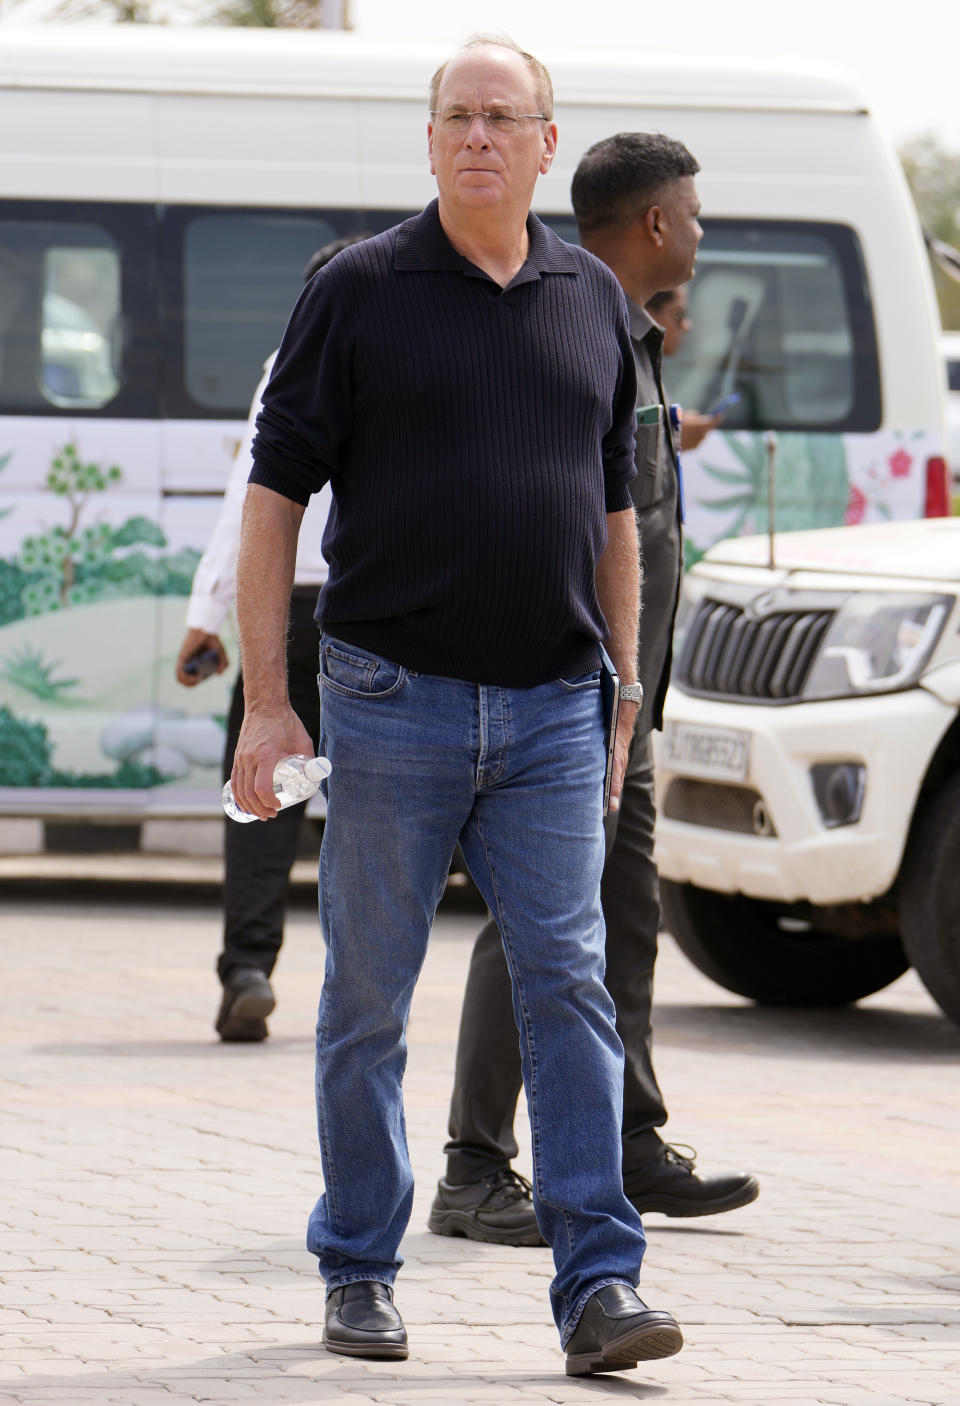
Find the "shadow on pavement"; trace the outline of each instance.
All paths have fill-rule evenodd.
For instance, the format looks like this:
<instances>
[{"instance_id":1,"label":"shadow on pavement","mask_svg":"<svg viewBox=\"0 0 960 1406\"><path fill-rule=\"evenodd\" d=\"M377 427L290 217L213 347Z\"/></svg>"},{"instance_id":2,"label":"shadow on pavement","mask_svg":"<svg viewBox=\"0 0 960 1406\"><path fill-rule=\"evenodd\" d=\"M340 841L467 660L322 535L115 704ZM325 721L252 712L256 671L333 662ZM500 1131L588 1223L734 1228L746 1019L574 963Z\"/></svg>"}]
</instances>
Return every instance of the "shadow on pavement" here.
<instances>
[{"instance_id":1,"label":"shadow on pavement","mask_svg":"<svg viewBox=\"0 0 960 1406\"><path fill-rule=\"evenodd\" d=\"M65 907L69 909L141 905L152 910L175 910L187 908L199 911L219 910L222 902L222 885L214 882L138 879L3 877L3 906L12 907L22 903L33 911L38 903L51 908ZM440 912L486 913L486 906L472 882L464 874L452 873L440 905ZM317 892L315 878L309 882L289 884L288 908L316 912Z\"/></svg>"},{"instance_id":2,"label":"shadow on pavement","mask_svg":"<svg viewBox=\"0 0 960 1406\"><path fill-rule=\"evenodd\" d=\"M654 1025L657 1044L716 1052L723 1050L767 1058L773 1049L778 1057L786 1055L814 1060L841 1057L868 1063L941 1060L960 1063L960 1029L935 1011L914 1012L876 1007L806 1008L741 1005L684 1004L656 1001L654 1008Z\"/></svg>"},{"instance_id":3,"label":"shadow on pavement","mask_svg":"<svg viewBox=\"0 0 960 1406\"><path fill-rule=\"evenodd\" d=\"M563 1400L568 1400L575 1389L584 1400L602 1396L642 1400L665 1396L669 1387L637 1378L639 1373L612 1374L602 1377L566 1378L558 1347L556 1373L524 1372L477 1360L475 1371L443 1372L417 1360L417 1324L411 1328L411 1358L405 1362L385 1364L343 1358L327 1352L319 1343L263 1344L252 1341L244 1351L219 1354L174 1366L160 1364L153 1370L145 1359L141 1372L96 1370L75 1374L25 1374L14 1382L17 1399L26 1400L38 1394L76 1392L78 1399L137 1402L141 1394L169 1391L171 1401L196 1400L219 1402L247 1399L250 1387L270 1398L271 1382L280 1388L276 1401L293 1402L292 1383L302 1382L304 1401L323 1401L327 1386L360 1399L397 1403L430 1399L439 1402L462 1399L471 1386L480 1383L504 1392L502 1399L514 1399L514 1393L539 1386L546 1397L563 1389ZM430 1324L423 1335L435 1340L443 1331ZM231 1386L239 1386L244 1396L231 1395Z\"/></svg>"},{"instance_id":4,"label":"shadow on pavement","mask_svg":"<svg viewBox=\"0 0 960 1406\"><path fill-rule=\"evenodd\" d=\"M719 1239L732 1240L742 1239L751 1232L716 1225L712 1223L706 1224L699 1220L695 1224L681 1223L676 1219L654 1212L644 1212L642 1219L644 1228L649 1234L652 1230L655 1234L668 1233L672 1236L706 1236Z\"/></svg>"},{"instance_id":5,"label":"shadow on pavement","mask_svg":"<svg viewBox=\"0 0 960 1406\"><path fill-rule=\"evenodd\" d=\"M239 1061L250 1060L261 1066L273 1051L275 1057L304 1052L312 1054L315 1048L315 1037L312 1030L301 1036L270 1036L265 1042L224 1044L213 1034L209 1039L193 1040L172 1038L162 1041L96 1040L38 1044L30 1047L29 1053L36 1056L109 1057L124 1060L167 1058L173 1057L179 1060L192 1057Z\"/></svg>"},{"instance_id":6,"label":"shadow on pavement","mask_svg":"<svg viewBox=\"0 0 960 1406\"><path fill-rule=\"evenodd\" d=\"M841 1057L857 1063L960 1063L960 1028L934 1011L906 1011L876 1007L790 1008L749 1005L708 1005L656 1001L654 1009L654 1028L658 1045L717 1053L728 1052L763 1058L788 1056L813 1060L831 1060ZM260 1062L314 1049L314 1033L305 1031L301 1036L273 1036L261 1045L224 1045L214 1037L193 1040L172 1038L162 1041L100 1040L47 1043L31 1047L36 1055L76 1056L102 1055L121 1059L205 1058Z\"/></svg>"}]
</instances>

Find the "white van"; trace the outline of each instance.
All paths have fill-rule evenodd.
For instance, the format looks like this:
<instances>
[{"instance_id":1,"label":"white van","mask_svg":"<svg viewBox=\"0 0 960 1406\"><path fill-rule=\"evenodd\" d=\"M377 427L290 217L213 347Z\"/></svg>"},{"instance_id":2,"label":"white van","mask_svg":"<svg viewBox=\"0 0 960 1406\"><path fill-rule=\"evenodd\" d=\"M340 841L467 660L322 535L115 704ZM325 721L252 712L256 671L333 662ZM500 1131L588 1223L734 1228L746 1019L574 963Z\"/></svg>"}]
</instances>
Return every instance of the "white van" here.
<instances>
[{"instance_id":1,"label":"white van","mask_svg":"<svg viewBox=\"0 0 960 1406\"><path fill-rule=\"evenodd\" d=\"M217 812L227 680L182 691L173 674L191 575L212 523L260 366L277 343L310 253L333 237L360 230L380 231L421 208L435 193L426 162L427 82L443 51L332 32L127 27L5 29L0 54L0 814L145 818ZM916 220L898 167L855 91L836 77L744 63L544 50L558 90L559 159L538 188L537 209L567 239L575 236L568 195L571 173L588 145L619 130L663 130L685 141L701 161L705 238L691 301L696 328L669 379L673 398L700 410L733 391L738 409L685 465L688 532L694 552L763 518L762 430L781 432L777 493L782 527L944 511L941 369L931 286Z\"/></svg>"}]
</instances>

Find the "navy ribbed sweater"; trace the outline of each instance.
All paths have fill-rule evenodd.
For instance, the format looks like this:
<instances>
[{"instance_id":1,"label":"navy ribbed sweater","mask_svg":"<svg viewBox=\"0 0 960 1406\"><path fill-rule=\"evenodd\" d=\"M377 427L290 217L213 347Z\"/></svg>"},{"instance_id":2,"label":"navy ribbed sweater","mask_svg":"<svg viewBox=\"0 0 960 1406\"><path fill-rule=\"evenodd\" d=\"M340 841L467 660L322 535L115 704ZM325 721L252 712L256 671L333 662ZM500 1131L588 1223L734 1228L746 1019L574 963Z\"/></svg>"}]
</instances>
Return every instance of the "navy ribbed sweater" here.
<instances>
[{"instance_id":1,"label":"navy ribbed sweater","mask_svg":"<svg viewBox=\"0 0 960 1406\"><path fill-rule=\"evenodd\" d=\"M605 625L595 592L595 565L605 543L605 513L629 508L634 462L635 373L622 292L610 271L586 251L565 244L531 214L529 259L505 291L455 251L444 234L434 201L421 215L339 254L304 290L287 327L260 412L251 479L302 504L329 479L335 501L323 539L331 574L319 597L317 616L326 632L417 671L521 688L595 669Z\"/></svg>"}]
</instances>

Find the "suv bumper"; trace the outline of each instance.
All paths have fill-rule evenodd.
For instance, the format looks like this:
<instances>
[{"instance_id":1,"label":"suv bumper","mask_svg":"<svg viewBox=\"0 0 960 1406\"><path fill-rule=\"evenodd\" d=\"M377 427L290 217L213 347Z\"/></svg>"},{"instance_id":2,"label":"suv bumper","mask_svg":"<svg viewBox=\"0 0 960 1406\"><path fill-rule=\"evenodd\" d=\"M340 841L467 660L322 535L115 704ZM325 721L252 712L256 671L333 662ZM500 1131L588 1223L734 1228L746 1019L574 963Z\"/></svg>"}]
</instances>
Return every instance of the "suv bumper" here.
<instances>
[{"instance_id":1,"label":"suv bumper","mask_svg":"<svg viewBox=\"0 0 960 1406\"><path fill-rule=\"evenodd\" d=\"M784 903L804 900L819 905L868 901L887 892L896 878L920 786L937 745L957 713L921 688L895 694L778 706L761 706L699 698L673 686L668 694L664 734L655 734L658 813L655 856L662 878ZM857 822L828 827L817 802L810 768L846 762L864 768L862 805ZM701 760L676 759L686 751Z\"/></svg>"}]
</instances>

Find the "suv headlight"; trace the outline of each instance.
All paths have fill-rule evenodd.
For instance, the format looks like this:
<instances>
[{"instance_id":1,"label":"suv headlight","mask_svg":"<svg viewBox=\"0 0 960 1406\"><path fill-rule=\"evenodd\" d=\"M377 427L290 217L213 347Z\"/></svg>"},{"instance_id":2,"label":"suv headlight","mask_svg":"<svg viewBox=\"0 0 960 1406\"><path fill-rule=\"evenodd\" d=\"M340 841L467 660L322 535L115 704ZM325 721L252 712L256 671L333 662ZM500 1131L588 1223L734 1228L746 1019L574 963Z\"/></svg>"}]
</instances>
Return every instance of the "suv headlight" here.
<instances>
[{"instance_id":1,"label":"suv headlight","mask_svg":"<svg viewBox=\"0 0 960 1406\"><path fill-rule=\"evenodd\" d=\"M949 595L875 592L852 593L838 610L824 638L802 692L803 699L830 698L899 690L915 684L931 655L954 601Z\"/></svg>"}]
</instances>

